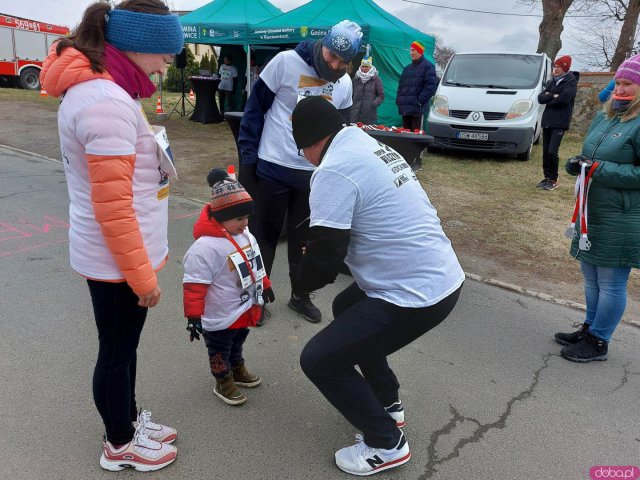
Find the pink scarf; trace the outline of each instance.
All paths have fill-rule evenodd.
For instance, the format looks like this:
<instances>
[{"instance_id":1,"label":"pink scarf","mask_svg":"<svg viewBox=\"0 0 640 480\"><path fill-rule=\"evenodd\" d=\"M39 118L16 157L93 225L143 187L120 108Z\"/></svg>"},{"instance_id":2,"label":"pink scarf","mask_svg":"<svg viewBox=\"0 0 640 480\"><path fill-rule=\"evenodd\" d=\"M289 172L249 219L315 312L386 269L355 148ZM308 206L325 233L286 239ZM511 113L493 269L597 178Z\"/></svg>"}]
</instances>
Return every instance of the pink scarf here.
<instances>
[{"instance_id":1,"label":"pink scarf","mask_svg":"<svg viewBox=\"0 0 640 480\"><path fill-rule=\"evenodd\" d=\"M107 43L105 43L104 56L105 63L108 73L113 77L114 81L130 95L133 99L144 98L150 98L157 89L146 74L128 57L124 53Z\"/></svg>"}]
</instances>

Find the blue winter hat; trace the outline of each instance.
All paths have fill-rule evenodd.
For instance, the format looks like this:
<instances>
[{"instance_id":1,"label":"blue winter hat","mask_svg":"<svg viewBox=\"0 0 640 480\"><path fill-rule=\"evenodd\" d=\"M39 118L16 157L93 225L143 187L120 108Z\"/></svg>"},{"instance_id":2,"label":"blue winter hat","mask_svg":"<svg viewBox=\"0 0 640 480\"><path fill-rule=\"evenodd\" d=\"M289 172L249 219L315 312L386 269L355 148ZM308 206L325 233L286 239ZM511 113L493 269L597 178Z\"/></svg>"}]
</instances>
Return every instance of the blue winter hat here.
<instances>
[{"instance_id":1,"label":"blue winter hat","mask_svg":"<svg viewBox=\"0 0 640 480\"><path fill-rule=\"evenodd\" d=\"M350 62L354 56L358 53L363 35L360 27L357 23L347 20L343 20L332 27L330 32L322 39L322 45L347 62Z\"/></svg>"},{"instance_id":2,"label":"blue winter hat","mask_svg":"<svg viewBox=\"0 0 640 480\"><path fill-rule=\"evenodd\" d=\"M177 15L169 14L152 14L119 9L115 9L106 14L106 29L105 40L120 50L141 53L176 54L181 52L184 42L183 31Z\"/></svg>"}]
</instances>

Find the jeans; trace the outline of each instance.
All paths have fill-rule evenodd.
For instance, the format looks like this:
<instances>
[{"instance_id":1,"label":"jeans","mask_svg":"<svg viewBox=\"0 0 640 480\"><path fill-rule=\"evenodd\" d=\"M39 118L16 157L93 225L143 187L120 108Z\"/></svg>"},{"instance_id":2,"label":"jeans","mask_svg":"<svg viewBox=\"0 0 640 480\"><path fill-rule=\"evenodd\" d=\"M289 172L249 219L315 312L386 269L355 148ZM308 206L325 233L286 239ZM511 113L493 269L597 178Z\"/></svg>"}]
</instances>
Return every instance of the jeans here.
<instances>
[{"instance_id":1,"label":"jeans","mask_svg":"<svg viewBox=\"0 0 640 480\"><path fill-rule=\"evenodd\" d=\"M546 179L557 181L558 175L559 156L558 156L560 145L562 141L565 130L552 128L543 128L543 172Z\"/></svg>"},{"instance_id":2,"label":"jeans","mask_svg":"<svg viewBox=\"0 0 640 480\"><path fill-rule=\"evenodd\" d=\"M302 256L302 249L306 244L309 227L308 218L310 214L309 201L311 171L299 170L293 170L293 176L290 182L284 183L263 178L259 178L257 195L255 199L256 211L254 221L252 225L254 235L260 247L266 272L270 277L277 245L286 216L287 222L286 230L287 234L289 273L292 291L297 294L305 292L298 292L295 287L295 278Z\"/></svg>"},{"instance_id":3,"label":"jeans","mask_svg":"<svg viewBox=\"0 0 640 480\"><path fill-rule=\"evenodd\" d=\"M239 329L229 329L217 331L203 331L204 342L208 350L210 367L212 375L217 378L223 378L229 373L230 369L235 367L244 362L242 354L244 343L249 333L249 328L243 328Z\"/></svg>"},{"instance_id":4,"label":"jeans","mask_svg":"<svg viewBox=\"0 0 640 480\"><path fill-rule=\"evenodd\" d=\"M115 283L87 280L91 296L99 340L99 350L93 378L93 389L94 401L105 426L107 439L114 445L122 445L128 443L134 437L134 429L132 423L137 418L137 410L135 398L137 347L148 309L137 305L139 299L126 282Z\"/></svg>"},{"instance_id":5,"label":"jeans","mask_svg":"<svg viewBox=\"0 0 640 480\"><path fill-rule=\"evenodd\" d=\"M581 268L584 279L585 296L587 309L585 323L590 325L589 332L593 335L609 343L611 337L622 317L626 306L627 291L627 283L631 267L601 267L582 261Z\"/></svg>"},{"instance_id":6,"label":"jeans","mask_svg":"<svg viewBox=\"0 0 640 480\"><path fill-rule=\"evenodd\" d=\"M303 371L327 399L352 425L363 433L365 443L370 447L390 449L397 445L401 434L394 421L383 407L398 401L399 384L385 357L410 343L443 321L455 306L462 287L435 305L422 308L410 308L400 307L380 299L369 297L354 283L335 297L333 311L335 320L313 337L302 350L300 362ZM354 368L357 364L360 368L361 374Z\"/></svg>"}]
</instances>

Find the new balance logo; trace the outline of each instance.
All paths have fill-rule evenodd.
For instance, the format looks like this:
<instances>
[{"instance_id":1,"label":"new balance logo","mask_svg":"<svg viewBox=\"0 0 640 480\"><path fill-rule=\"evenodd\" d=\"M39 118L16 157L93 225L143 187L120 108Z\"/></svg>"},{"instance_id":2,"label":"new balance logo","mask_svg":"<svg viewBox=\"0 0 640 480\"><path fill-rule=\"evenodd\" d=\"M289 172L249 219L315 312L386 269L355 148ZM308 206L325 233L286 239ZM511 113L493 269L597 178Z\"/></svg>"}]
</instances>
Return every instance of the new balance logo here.
<instances>
[{"instance_id":1,"label":"new balance logo","mask_svg":"<svg viewBox=\"0 0 640 480\"><path fill-rule=\"evenodd\" d=\"M374 469L383 464L384 464L384 461L377 455L376 455L372 458L367 458L366 461L372 469Z\"/></svg>"}]
</instances>

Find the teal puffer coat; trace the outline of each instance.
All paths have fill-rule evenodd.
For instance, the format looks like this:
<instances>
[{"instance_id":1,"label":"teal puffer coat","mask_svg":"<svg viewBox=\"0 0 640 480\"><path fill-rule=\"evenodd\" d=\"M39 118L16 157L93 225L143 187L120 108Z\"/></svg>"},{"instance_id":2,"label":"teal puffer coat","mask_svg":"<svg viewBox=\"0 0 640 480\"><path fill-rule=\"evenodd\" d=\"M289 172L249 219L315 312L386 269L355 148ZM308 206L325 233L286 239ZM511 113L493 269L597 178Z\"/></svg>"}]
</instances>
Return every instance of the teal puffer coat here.
<instances>
[{"instance_id":1,"label":"teal puffer coat","mask_svg":"<svg viewBox=\"0 0 640 480\"><path fill-rule=\"evenodd\" d=\"M626 122L620 122L619 118L607 119L603 112L599 112L592 123L583 144L582 154L593 158L600 163L593 175L589 191L587 208L588 236L592 247L587 251L578 250L579 220L576 224L576 235L571 244L571 255L578 259L597 266L614 267L640 267L640 117ZM566 170L571 173L567 161Z\"/></svg>"}]
</instances>

